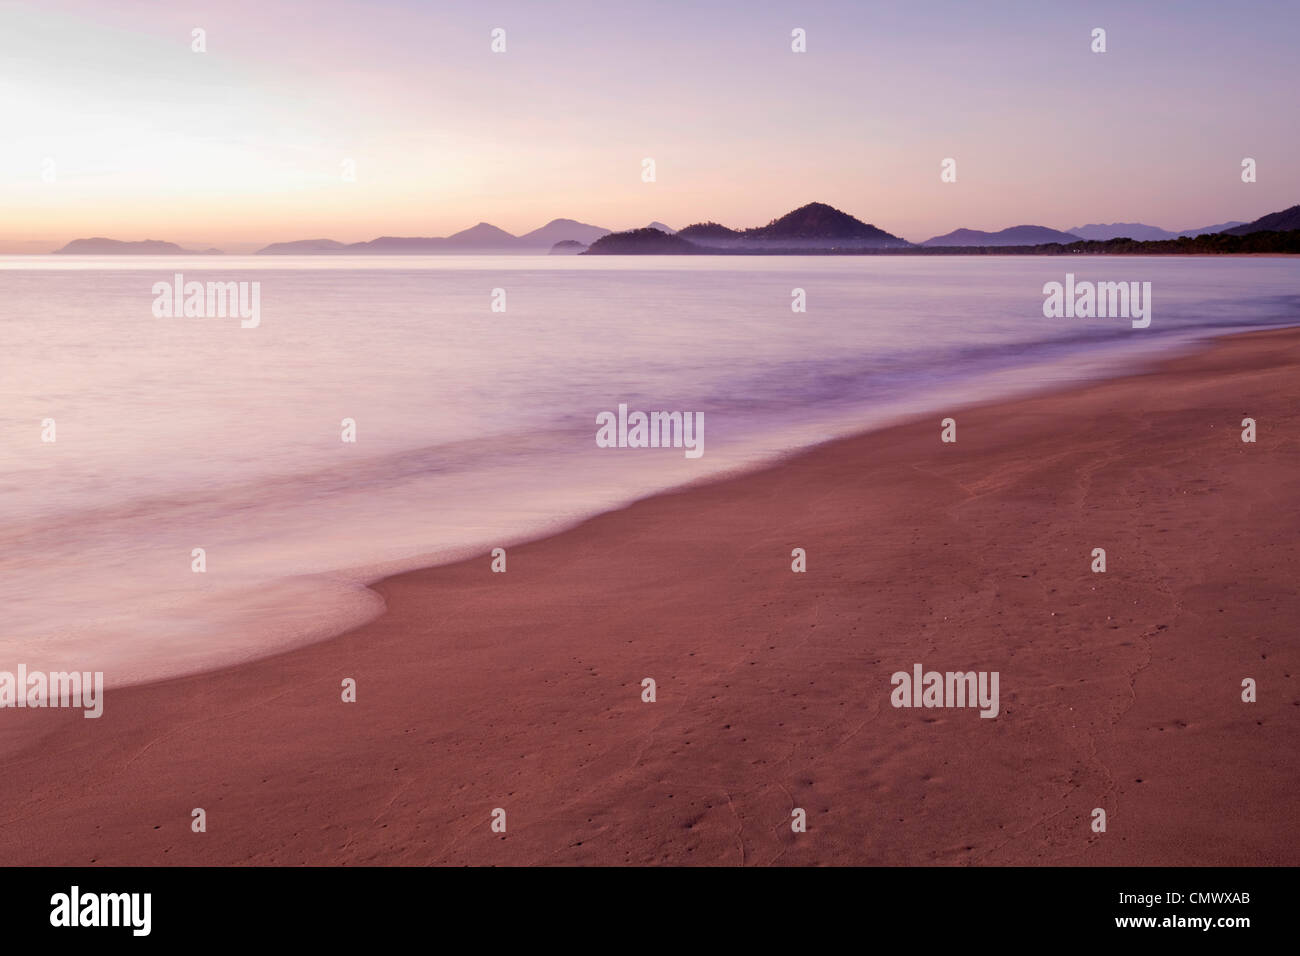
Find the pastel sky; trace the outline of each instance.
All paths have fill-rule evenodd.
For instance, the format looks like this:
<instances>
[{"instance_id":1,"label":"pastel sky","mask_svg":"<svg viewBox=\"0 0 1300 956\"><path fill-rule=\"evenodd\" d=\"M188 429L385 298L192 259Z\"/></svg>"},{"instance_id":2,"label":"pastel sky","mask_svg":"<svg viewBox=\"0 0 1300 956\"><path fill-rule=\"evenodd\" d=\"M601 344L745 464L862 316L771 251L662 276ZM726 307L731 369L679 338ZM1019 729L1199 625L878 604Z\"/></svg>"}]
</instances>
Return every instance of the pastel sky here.
<instances>
[{"instance_id":1,"label":"pastel sky","mask_svg":"<svg viewBox=\"0 0 1300 956\"><path fill-rule=\"evenodd\" d=\"M621 230L659 220L676 227L710 218L734 226L757 225L811 200L827 202L905 238L918 240L962 226L992 230L1026 222L1064 228L1091 222L1138 221L1179 229L1262 215L1300 202L1299 4L1277 2L969 2L839 2L526 0L522 2L187 0L37 0L0 6L0 251L47 251L75 237L153 238L242 251L273 241L320 237L352 241L383 235L445 235L485 220L517 234L562 216ZM958 182L940 183L940 161L956 158ZM1258 182L1241 182L1242 157L1258 160ZM1090 52L1094 27L1106 29L1108 53ZM791 52L791 30L807 30L807 53ZM507 52L492 54L490 32L505 28ZM190 50L194 27L206 30L207 53ZM641 182L644 157L655 159L657 182ZM344 160L355 161L356 182L342 178Z\"/></svg>"}]
</instances>

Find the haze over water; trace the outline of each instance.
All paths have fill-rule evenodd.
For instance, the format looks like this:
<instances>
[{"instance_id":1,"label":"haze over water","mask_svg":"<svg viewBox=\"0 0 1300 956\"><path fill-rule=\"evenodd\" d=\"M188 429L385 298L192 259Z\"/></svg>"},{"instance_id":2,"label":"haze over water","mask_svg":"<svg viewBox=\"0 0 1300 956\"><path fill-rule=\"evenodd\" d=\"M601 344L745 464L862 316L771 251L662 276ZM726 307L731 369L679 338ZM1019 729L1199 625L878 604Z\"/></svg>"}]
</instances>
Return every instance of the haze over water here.
<instances>
[{"instance_id":1,"label":"haze over water","mask_svg":"<svg viewBox=\"0 0 1300 956\"><path fill-rule=\"evenodd\" d=\"M1300 265L1284 259L809 257L652 258L488 257L0 257L1 319L6 345L0 358L0 598L10 615L0 642L0 667L101 669L114 685L242 659L337 631L379 611L379 599L360 585L376 575L458 556L486 552L651 493L906 415L934 412L936 423L963 402L1113 373L1213 332L1285 324L1300 307ZM1119 319L1044 319L1042 286L1068 272L1085 281L1151 281L1154 318L1146 330ZM623 403L635 410L704 412L704 456L690 461L680 449L601 449L595 445L596 415ZM242 330L238 318L154 318L152 285L179 272L189 280L261 282L261 324ZM343 418L357 421L357 444L339 440ZM206 549L207 573L191 572L191 550ZM490 311L492 289L507 290L507 312ZM808 312L791 312L793 288L806 290ZM57 443L39 440L46 417L57 421Z\"/></svg>"}]
</instances>

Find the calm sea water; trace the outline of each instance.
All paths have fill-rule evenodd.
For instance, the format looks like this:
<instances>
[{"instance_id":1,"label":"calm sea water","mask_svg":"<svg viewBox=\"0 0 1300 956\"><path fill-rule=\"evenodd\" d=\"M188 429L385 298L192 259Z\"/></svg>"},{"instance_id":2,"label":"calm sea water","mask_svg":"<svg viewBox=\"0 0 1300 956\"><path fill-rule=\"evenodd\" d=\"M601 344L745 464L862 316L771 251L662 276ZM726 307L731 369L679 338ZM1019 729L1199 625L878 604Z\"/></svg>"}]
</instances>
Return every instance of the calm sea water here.
<instances>
[{"instance_id":1,"label":"calm sea water","mask_svg":"<svg viewBox=\"0 0 1300 956\"><path fill-rule=\"evenodd\" d=\"M916 412L946 413L961 402L1110 374L1218 331L1293 324L1300 313L1300 263L1284 259L956 258L180 257L0 257L0 603L0 667L101 669L114 685L235 661L335 632L380 610L364 583L380 574L473 553L510 544L660 490ZM1042 286L1069 271L1081 280L1153 282L1153 323L1139 331L1122 319L1044 319ZM691 461L678 449L599 449L595 416L622 403L633 409L704 411L704 456ZM261 326L243 330L236 318L154 318L152 285L178 272L189 280L260 281ZM343 418L357 421L357 443L340 441ZM206 549L207 573L191 572L193 548ZM790 310L795 287L806 291L807 313ZM42 443L42 421L53 418L58 440ZM496 288L506 289L506 312L489 309Z\"/></svg>"}]
</instances>

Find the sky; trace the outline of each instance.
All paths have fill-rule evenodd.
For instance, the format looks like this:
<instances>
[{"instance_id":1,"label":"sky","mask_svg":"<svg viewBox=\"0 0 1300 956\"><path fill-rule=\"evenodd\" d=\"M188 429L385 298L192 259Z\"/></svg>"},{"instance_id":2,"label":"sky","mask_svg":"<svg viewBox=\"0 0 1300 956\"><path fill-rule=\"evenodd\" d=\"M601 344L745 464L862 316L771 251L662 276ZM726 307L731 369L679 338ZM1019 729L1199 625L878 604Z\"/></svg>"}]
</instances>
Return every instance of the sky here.
<instances>
[{"instance_id":1,"label":"sky","mask_svg":"<svg viewBox=\"0 0 1300 956\"><path fill-rule=\"evenodd\" d=\"M614 229L715 220L736 227L760 225L804 203L821 200L914 242L961 227L995 230L1025 222L1065 229L1091 222L1138 221L1175 230L1253 218L1300 202L1299 3L1289 2L938 2L763 2L759 0L472 2L173 0L0 0L0 252L46 252L76 237L150 238L243 252L273 241L446 235L485 220L518 235L562 216ZM957 182L940 182L940 163L955 158ZM1257 182L1240 181L1245 157L1256 159ZM806 30L807 53L791 51L793 29ZM1090 49L1098 26L1106 31L1106 53ZM505 30L505 53L491 52L495 28ZM205 31L206 53L192 50L195 28ZM645 158L655 162L655 182L641 178Z\"/></svg>"}]
</instances>

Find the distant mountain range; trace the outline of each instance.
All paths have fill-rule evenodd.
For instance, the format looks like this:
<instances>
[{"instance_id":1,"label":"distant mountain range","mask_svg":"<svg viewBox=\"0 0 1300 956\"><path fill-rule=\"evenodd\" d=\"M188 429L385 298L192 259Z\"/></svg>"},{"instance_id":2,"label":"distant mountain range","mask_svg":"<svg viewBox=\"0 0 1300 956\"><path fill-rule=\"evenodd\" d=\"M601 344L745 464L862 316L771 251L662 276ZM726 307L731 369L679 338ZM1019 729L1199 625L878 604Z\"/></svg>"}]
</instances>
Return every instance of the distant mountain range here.
<instances>
[{"instance_id":1,"label":"distant mountain range","mask_svg":"<svg viewBox=\"0 0 1300 956\"><path fill-rule=\"evenodd\" d=\"M919 244L924 247L997 246L1014 246L1033 245L1056 242L1065 243L1076 241L1082 237L1071 232L1064 232L1046 227L1033 225L1020 225L993 232L962 228L941 236L936 236Z\"/></svg>"},{"instance_id":2,"label":"distant mountain range","mask_svg":"<svg viewBox=\"0 0 1300 956\"><path fill-rule=\"evenodd\" d=\"M1012 252L1034 254L1084 253L1089 254L1161 254L1267 252L1292 253L1300 249L1300 206L1265 216L1249 224L1226 223L1177 235L1156 229L1151 240L1138 240L1126 234L1141 224L1093 225L1080 230L1118 230L1102 241L1037 225L1018 225L994 232L962 228L914 245L823 203L810 203L762 227L738 230L712 221L690 225L671 236L652 227L607 235L595 241L584 254L723 254L838 253L974 254Z\"/></svg>"},{"instance_id":3,"label":"distant mountain range","mask_svg":"<svg viewBox=\"0 0 1300 956\"><path fill-rule=\"evenodd\" d=\"M1206 234L1216 234L1244 224L1239 221L1230 221L1215 225L1173 232L1157 227L1139 223L1090 224L1070 229L1070 233L1087 240L1107 240L1117 238L1128 238L1141 241L1156 241L1173 239L1185 236L1196 236Z\"/></svg>"},{"instance_id":4,"label":"distant mountain range","mask_svg":"<svg viewBox=\"0 0 1300 956\"><path fill-rule=\"evenodd\" d=\"M325 239L319 239L274 243L259 250L257 254L415 254L473 252L549 252L558 242L577 242L585 246L610 233L609 229L568 219L556 219L539 228L518 237L484 221L447 237L380 237L372 240L347 244Z\"/></svg>"},{"instance_id":5,"label":"distant mountain range","mask_svg":"<svg viewBox=\"0 0 1300 956\"><path fill-rule=\"evenodd\" d=\"M914 244L824 203L812 202L758 227L735 229L711 221L692 224L676 232L659 221L639 229L618 232L569 219L557 219L518 237L484 221L447 237L383 237L351 244L323 238L274 243L257 252L266 255L375 254L416 254L470 252L549 252L557 254L738 254L892 252L941 253L947 249L975 252L988 249L1014 249L1052 252L1071 251L1140 253L1142 243L1161 243L1146 251L1189 252L1188 238L1205 237L1202 244L1210 252L1269 251L1270 243L1288 252L1296 237L1282 241L1253 239L1247 246L1227 242L1207 245L1209 236L1242 237L1265 232L1289 233L1300 230L1300 204L1247 223L1230 222L1176 233L1139 223L1088 224L1066 232L1038 225L1019 225L993 232L964 228ZM67 254L199 254L176 244L157 240L123 241L98 237L74 240L56 252Z\"/></svg>"}]
</instances>

